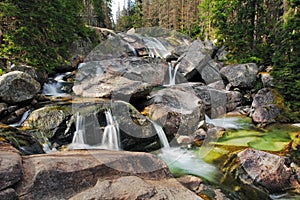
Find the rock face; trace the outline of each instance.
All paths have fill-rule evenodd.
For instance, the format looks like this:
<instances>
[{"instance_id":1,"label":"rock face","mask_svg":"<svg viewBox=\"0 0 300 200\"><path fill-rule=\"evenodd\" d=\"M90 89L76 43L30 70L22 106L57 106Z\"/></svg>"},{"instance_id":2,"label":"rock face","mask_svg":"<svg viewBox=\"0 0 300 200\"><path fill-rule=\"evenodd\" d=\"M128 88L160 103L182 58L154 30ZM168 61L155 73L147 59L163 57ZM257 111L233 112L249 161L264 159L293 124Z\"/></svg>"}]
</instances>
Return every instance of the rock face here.
<instances>
[{"instance_id":1,"label":"rock face","mask_svg":"<svg viewBox=\"0 0 300 200\"><path fill-rule=\"evenodd\" d=\"M237 169L235 173L240 180L245 183L258 185L262 186L272 193L286 191L291 185L292 171L287 165L287 158L282 157L272 154L257 150L251 149L247 149L237 154L239 162Z\"/></svg>"},{"instance_id":2,"label":"rock face","mask_svg":"<svg viewBox=\"0 0 300 200\"><path fill-rule=\"evenodd\" d=\"M39 83L29 75L26 73L18 71L14 71L8 73L1 76L0 77L0 99L10 104L14 104L30 100L39 92L41 87Z\"/></svg>"},{"instance_id":3,"label":"rock face","mask_svg":"<svg viewBox=\"0 0 300 200\"><path fill-rule=\"evenodd\" d=\"M246 89L250 89L254 87L256 82L256 76L258 72L258 68L256 64L252 63L247 64L231 65L224 67L220 70L221 75L223 76L230 85L231 87L235 88Z\"/></svg>"},{"instance_id":4,"label":"rock face","mask_svg":"<svg viewBox=\"0 0 300 200\"><path fill-rule=\"evenodd\" d=\"M83 197L101 199L112 195L117 198L137 199L144 195L154 199L164 196L171 198L174 192L179 195L183 195L188 199L197 199L197 196L186 190L178 184L171 181L172 177L166 165L160 160L151 154L141 153L132 153L128 152L97 150L99 151L79 151L63 152L39 156L28 156L23 158L23 170L25 175L17 187L19 199L66 199L72 197L75 199L79 199ZM171 189L172 184L176 186ZM138 191L137 189L141 189L144 191ZM164 185L165 181L169 184ZM138 186L136 190L134 186Z\"/></svg>"}]
</instances>

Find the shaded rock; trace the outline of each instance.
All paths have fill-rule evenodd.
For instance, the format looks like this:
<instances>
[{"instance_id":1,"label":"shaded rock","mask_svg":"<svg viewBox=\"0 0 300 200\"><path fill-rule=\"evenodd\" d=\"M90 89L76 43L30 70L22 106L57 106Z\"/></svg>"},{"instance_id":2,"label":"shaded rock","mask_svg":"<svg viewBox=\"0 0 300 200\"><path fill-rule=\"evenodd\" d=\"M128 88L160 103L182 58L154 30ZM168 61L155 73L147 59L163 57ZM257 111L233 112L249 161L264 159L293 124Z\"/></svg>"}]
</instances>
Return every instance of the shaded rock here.
<instances>
[{"instance_id":1,"label":"shaded rock","mask_svg":"<svg viewBox=\"0 0 300 200\"><path fill-rule=\"evenodd\" d=\"M1 144L0 142L0 164L1 162L0 169L0 178L1 176L0 183L0 197L3 196L10 197L14 197L13 193L11 190L7 190L1 191L2 190L12 186L20 180L23 174L22 169L22 160L20 155L18 151L11 146L6 144ZM3 199L7 199L5 198L0 198Z\"/></svg>"},{"instance_id":2,"label":"shaded rock","mask_svg":"<svg viewBox=\"0 0 300 200\"><path fill-rule=\"evenodd\" d=\"M278 106L276 104L276 100L274 95L272 91L266 88L263 88L255 95L252 103L251 107L253 111L250 115L252 118L254 122L261 124L267 124L276 122L277 117L280 115L280 110Z\"/></svg>"},{"instance_id":3,"label":"shaded rock","mask_svg":"<svg viewBox=\"0 0 300 200\"><path fill-rule=\"evenodd\" d=\"M29 75L26 73L18 71L14 71L8 73L1 76L0 77L0 98L5 102L10 104L14 104L30 100L40 91L41 87L39 83Z\"/></svg>"},{"instance_id":4,"label":"shaded rock","mask_svg":"<svg viewBox=\"0 0 300 200\"><path fill-rule=\"evenodd\" d=\"M258 72L258 68L256 64L252 63L247 63L249 64L244 64L232 65L226 66L221 69L220 72L222 76L233 88L248 89L254 88L254 87L256 83L256 77Z\"/></svg>"},{"instance_id":5,"label":"shaded rock","mask_svg":"<svg viewBox=\"0 0 300 200\"><path fill-rule=\"evenodd\" d=\"M237 154L239 161L238 166L235 172L237 178L244 182L242 183L259 185L267 189L270 193L281 192L290 189L291 185L290 180L292 175L292 171L287 164L287 158L268 153L262 151L251 149L249 148Z\"/></svg>"},{"instance_id":6,"label":"shaded rock","mask_svg":"<svg viewBox=\"0 0 300 200\"><path fill-rule=\"evenodd\" d=\"M7 114L8 110L7 111L8 107L6 103L0 103L0 115L1 119L3 115L4 116Z\"/></svg>"},{"instance_id":7,"label":"shaded rock","mask_svg":"<svg viewBox=\"0 0 300 200\"><path fill-rule=\"evenodd\" d=\"M0 124L0 141L3 141L10 144L15 148L19 150L22 154L26 155L33 154L37 154L44 153L44 152L39 142L31 135L21 131L13 127L7 126Z\"/></svg>"},{"instance_id":8,"label":"shaded rock","mask_svg":"<svg viewBox=\"0 0 300 200\"><path fill-rule=\"evenodd\" d=\"M69 198L73 200L88 199L125 199L131 200L144 199L181 199L193 200L202 199L190 191L186 189L179 183L174 179L169 179L157 181L153 180L144 180L138 177L134 176L127 176L112 180L98 181L96 185L92 188L77 195L71 198Z\"/></svg>"},{"instance_id":9,"label":"shaded rock","mask_svg":"<svg viewBox=\"0 0 300 200\"><path fill-rule=\"evenodd\" d=\"M75 151L54 153L41 156L36 155L23 157L23 170L26 175L18 185L16 189L19 195L19 199L66 199L95 186L99 179L101 181L99 184L103 186L110 182L101 182L107 179L113 180L125 176L137 176L142 179L153 180L162 180L171 178L171 175L165 163L164 163L153 155L145 153L136 153L121 151L92 150L90 151Z\"/></svg>"},{"instance_id":10,"label":"shaded rock","mask_svg":"<svg viewBox=\"0 0 300 200\"><path fill-rule=\"evenodd\" d=\"M196 95L192 90L187 90L186 88L179 85L174 85L176 86L166 88L152 93L149 101L147 109L149 113L149 117L153 120L162 125L167 135L173 136L177 133L180 135L190 135L194 133L199 123L204 117L204 106L202 102Z\"/></svg>"},{"instance_id":11,"label":"shaded rock","mask_svg":"<svg viewBox=\"0 0 300 200\"><path fill-rule=\"evenodd\" d=\"M10 188L0 191L0 199L11 200L17 200L18 198L16 191L12 188Z\"/></svg>"},{"instance_id":12,"label":"shaded rock","mask_svg":"<svg viewBox=\"0 0 300 200\"><path fill-rule=\"evenodd\" d=\"M230 91L226 92L227 99L226 110L227 114L229 112L235 111L238 107L242 105L242 96L241 92L237 91Z\"/></svg>"}]
</instances>

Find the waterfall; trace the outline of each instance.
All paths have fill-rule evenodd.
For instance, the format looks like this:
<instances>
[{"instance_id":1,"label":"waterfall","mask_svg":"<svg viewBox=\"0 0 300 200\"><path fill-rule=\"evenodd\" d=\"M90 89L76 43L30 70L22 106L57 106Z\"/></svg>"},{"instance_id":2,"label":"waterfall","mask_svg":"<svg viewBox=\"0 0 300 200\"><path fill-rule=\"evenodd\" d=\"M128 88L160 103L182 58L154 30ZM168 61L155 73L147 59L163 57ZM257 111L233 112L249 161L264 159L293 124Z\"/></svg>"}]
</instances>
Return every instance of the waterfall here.
<instances>
[{"instance_id":1,"label":"waterfall","mask_svg":"<svg viewBox=\"0 0 300 200\"><path fill-rule=\"evenodd\" d=\"M14 127L20 126L26 119L27 119L31 112L31 110L27 110L22 116L20 120L17 122L13 124L8 125Z\"/></svg>"},{"instance_id":2,"label":"waterfall","mask_svg":"<svg viewBox=\"0 0 300 200\"><path fill-rule=\"evenodd\" d=\"M105 111L105 115L107 123L106 127L105 127L102 139L102 145L103 147L107 147L107 149L111 149L118 150L120 149L120 139L119 126L116 120L115 121L112 115L111 110L107 110L109 111Z\"/></svg>"},{"instance_id":3,"label":"waterfall","mask_svg":"<svg viewBox=\"0 0 300 200\"><path fill-rule=\"evenodd\" d=\"M172 64L170 63L168 63L169 80L169 84L164 86L172 86L176 84L176 75L179 68L179 64L176 65L174 71L172 75Z\"/></svg>"},{"instance_id":4,"label":"waterfall","mask_svg":"<svg viewBox=\"0 0 300 200\"><path fill-rule=\"evenodd\" d=\"M157 133L160 140L161 144L163 147L164 148L170 148L170 146L167 138L165 133L162 128L162 127L155 123L156 122L151 121Z\"/></svg>"},{"instance_id":5,"label":"waterfall","mask_svg":"<svg viewBox=\"0 0 300 200\"><path fill-rule=\"evenodd\" d=\"M158 39L151 37L143 38L144 43L148 50L149 56L151 57L155 57L166 58L170 53L166 48Z\"/></svg>"},{"instance_id":6,"label":"waterfall","mask_svg":"<svg viewBox=\"0 0 300 200\"><path fill-rule=\"evenodd\" d=\"M120 141L119 126L117 122L113 117L110 110L104 112L106 119L107 124L104 129L103 133L102 133L98 120L96 113L89 114L84 116L78 113L76 115L76 130L74 134L72 143L69 147L69 149L104 149L117 150L121 149L120 146Z\"/></svg>"}]
</instances>

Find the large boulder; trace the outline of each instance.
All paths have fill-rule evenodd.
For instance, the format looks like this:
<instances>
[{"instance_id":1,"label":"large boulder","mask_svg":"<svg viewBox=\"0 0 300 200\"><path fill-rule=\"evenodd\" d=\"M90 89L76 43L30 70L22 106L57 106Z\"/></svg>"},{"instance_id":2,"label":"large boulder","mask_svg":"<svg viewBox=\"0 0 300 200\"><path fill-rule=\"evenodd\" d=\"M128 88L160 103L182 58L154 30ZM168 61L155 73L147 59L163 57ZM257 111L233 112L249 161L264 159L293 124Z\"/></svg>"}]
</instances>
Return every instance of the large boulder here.
<instances>
[{"instance_id":1,"label":"large boulder","mask_svg":"<svg viewBox=\"0 0 300 200\"><path fill-rule=\"evenodd\" d=\"M50 105L34 110L22 124L22 126L31 129L30 134L38 140L41 144L45 144L50 145L49 142L54 143L61 145L70 143L72 140L74 129L72 129L70 121L72 116L72 111L71 106L64 105L62 106Z\"/></svg>"},{"instance_id":2,"label":"large boulder","mask_svg":"<svg viewBox=\"0 0 300 200\"><path fill-rule=\"evenodd\" d=\"M219 70L220 67L219 64L214 61L209 54L205 48L204 44L199 40L195 40L190 46L188 50L179 60L179 71L184 74L184 75L188 80L198 82L202 82L206 84L209 84L222 80Z\"/></svg>"},{"instance_id":3,"label":"large boulder","mask_svg":"<svg viewBox=\"0 0 300 200\"><path fill-rule=\"evenodd\" d=\"M247 89L251 89L255 87L257 77L258 69L257 65L254 63L248 63L246 64L230 65L223 67L220 71L220 72L222 76L230 86L230 87L234 88Z\"/></svg>"},{"instance_id":4,"label":"large boulder","mask_svg":"<svg viewBox=\"0 0 300 200\"><path fill-rule=\"evenodd\" d=\"M293 172L288 165L287 158L261 151L249 148L237 154L238 162L238 166L234 172L235 176L245 184L253 184L267 189L271 193L286 191L291 189L291 181Z\"/></svg>"},{"instance_id":5,"label":"large boulder","mask_svg":"<svg viewBox=\"0 0 300 200\"><path fill-rule=\"evenodd\" d=\"M122 100L129 102L131 98L135 99L136 98L143 98L149 94L152 88L150 84L139 81L134 81L124 77L109 73L105 73L105 74L91 78L87 80L78 83L73 86L73 90L76 95L84 97L112 98Z\"/></svg>"},{"instance_id":6,"label":"large boulder","mask_svg":"<svg viewBox=\"0 0 300 200\"><path fill-rule=\"evenodd\" d=\"M39 83L33 78L29 74L22 72L18 71L14 71L8 73L1 76L0 77L0 99L1 99L5 102L11 104L15 104L29 100L33 99L34 96L40 91L41 87Z\"/></svg>"},{"instance_id":7,"label":"large boulder","mask_svg":"<svg viewBox=\"0 0 300 200\"><path fill-rule=\"evenodd\" d=\"M152 92L150 98L148 102L149 106L145 109L148 113L150 118L155 121L163 127L167 135L172 138L172 136L174 137L177 133L181 135L192 135L196 130L200 121L204 118L204 105L202 101L197 97L192 88L188 89L179 85L174 86L165 88L161 90Z\"/></svg>"},{"instance_id":8,"label":"large boulder","mask_svg":"<svg viewBox=\"0 0 300 200\"><path fill-rule=\"evenodd\" d=\"M134 197L134 195L151 194L155 191L158 191L157 196L161 197L162 194L167 194L171 199L173 193L184 196L188 199L197 199L197 196L189 192L178 184L171 181L172 176L165 163L153 155L145 153L135 153L122 151L92 150L88 151L74 151L54 153L41 156L37 155L23 157L23 171L25 175L20 183L16 187L20 199L67 199L73 197L76 199L89 195L99 199L113 195L117 197L125 196L124 191L128 190L128 197ZM136 186L144 191L131 190Z\"/></svg>"}]
</instances>

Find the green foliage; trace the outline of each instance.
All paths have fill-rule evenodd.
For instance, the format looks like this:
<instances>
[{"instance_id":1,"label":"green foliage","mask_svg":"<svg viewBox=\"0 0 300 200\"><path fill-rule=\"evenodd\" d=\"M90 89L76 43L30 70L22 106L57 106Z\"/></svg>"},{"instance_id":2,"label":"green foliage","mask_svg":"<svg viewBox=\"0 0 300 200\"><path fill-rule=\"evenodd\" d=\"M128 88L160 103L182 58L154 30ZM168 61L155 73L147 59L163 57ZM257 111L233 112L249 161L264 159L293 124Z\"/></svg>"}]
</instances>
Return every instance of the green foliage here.
<instances>
[{"instance_id":1,"label":"green foliage","mask_svg":"<svg viewBox=\"0 0 300 200\"><path fill-rule=\"evenodd\" d=\"M80 11L82 8L82 1L78 0L54 0L50 1L42 0L38 1L32 0L22 1L24 0L7 0L7 4L12 7L15 8L13 13L9 10L2 9L3 13L3 18L13 18L12 23L14 24L11 29L6 29L2 28L3 33L3 43L0 52L1 57L8 59L15 63L25 63L40 69L49 71L58 66L68 64L69 52L69 47L73 41L81 37L85 37L89 34L89 30L85 27L82 19L79 15Z\"/></svg>"},{"instance_id":2,"label":"green foliage","mask_svg":"<svg viewBox=\"0 0 300 200\"><path fill-rule=\"evenodd\" d=\"M300 118L299 109L300 111L300 45L300 30L299 32L300 15L299 11L300 5L300 1L295 1L287 0L286 2L288 6L282 24L281 28L278 32L278 41L275 45L276 50L273 56L274 68L272 74L275 80L275 86L286 101L286 105L290 108L293 113L293 118Z\"/></svg>"}]
</instances>

